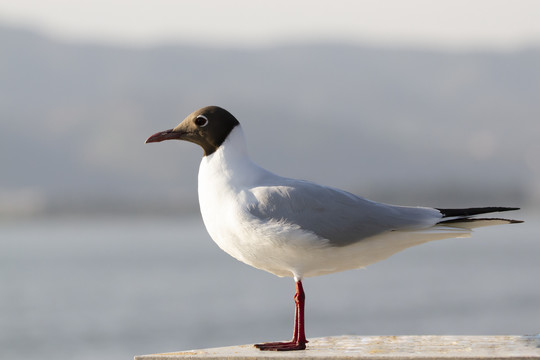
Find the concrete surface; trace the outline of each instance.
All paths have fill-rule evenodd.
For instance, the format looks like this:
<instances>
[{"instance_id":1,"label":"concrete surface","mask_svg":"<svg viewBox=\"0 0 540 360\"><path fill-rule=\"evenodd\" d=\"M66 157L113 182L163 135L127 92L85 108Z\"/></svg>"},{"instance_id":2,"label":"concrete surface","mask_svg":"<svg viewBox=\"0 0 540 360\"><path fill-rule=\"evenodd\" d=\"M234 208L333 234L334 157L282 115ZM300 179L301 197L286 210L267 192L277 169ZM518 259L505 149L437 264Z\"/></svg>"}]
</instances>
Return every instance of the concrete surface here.
<instances>
[{"instance_id":1,"label":"concrete surface","mask_svg":"<svg viewBox=\"0 0 540 360\"><path fill-rule=\"evenodd\" d=\"M349 336L327 337L310 339L306 350L286 352L263 352L250 345L245 345L194 350L160 354L136 356L134 360L165 360L188 359L226 359L235 360L283 358L298 359L380 359L446 359L540 359L540 334L529 336Z\"/></svg>"}]
</instances>

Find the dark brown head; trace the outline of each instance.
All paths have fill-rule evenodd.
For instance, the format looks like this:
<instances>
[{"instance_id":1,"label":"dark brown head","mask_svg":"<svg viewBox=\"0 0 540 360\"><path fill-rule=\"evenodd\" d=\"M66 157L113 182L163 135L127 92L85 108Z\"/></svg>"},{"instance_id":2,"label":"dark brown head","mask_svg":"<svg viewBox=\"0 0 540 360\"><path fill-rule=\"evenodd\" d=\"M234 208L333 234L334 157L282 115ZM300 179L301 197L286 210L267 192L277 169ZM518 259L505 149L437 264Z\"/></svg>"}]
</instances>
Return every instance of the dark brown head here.
<instances>
[{"instance_id":1,"label":"dark brown head","mask_svg":"<svg viewBox=\"0 0 540 360\"><path fill-rule=\"evenodd\" d=\"M224 109L216 106L209 106L200 109L190 114L175 128L157 133L149 137L145 143L159 142L173 139L180 140L184 140L198 144L203 148L205 157L217 150L225 140L234 127L240 124L234 116Z\"/></svg>"}]
</instances>

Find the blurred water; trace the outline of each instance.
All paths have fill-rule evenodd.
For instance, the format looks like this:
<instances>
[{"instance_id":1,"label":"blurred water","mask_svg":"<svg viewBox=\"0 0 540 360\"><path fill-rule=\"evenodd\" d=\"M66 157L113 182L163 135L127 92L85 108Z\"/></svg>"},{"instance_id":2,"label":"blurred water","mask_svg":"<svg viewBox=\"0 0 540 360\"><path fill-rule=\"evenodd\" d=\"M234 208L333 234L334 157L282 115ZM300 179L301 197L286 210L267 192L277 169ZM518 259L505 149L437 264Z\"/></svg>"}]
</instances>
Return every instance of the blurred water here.
<instances>
[{"instance_id":1,"label":"blurred water","mask_svg":"<svg viewBox=\"0 0 540 360\"><path fill-rule=\"evenodd\" d=\"M199 218L136 218L46 219L0 223L0 359L128 359L137 354L142 354L285 339L291 336L294 286L291 279L281 279L240 263L220 251L207 235ZM524 224L478 229L472 239L453 239L436 242L410 249L365 270L353 271L305 280L307 337L348 334L527 334L540 332L540 263L539 216L523 211L512 216L527 220Z\"/></svg>"}]
</instances>

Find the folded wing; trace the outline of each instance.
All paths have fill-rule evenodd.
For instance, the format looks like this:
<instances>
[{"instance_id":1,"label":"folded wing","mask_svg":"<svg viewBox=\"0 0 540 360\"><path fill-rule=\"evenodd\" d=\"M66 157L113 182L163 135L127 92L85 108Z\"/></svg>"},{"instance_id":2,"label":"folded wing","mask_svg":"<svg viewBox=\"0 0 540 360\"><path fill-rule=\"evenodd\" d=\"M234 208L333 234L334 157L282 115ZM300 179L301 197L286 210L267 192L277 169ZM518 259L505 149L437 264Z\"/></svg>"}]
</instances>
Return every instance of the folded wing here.
<instances>
[{"instance_id":1,"label":"folded wing","mask_svg":"<svg viewBox=\"0 0 540 360\"><path fill-rule=\"evenodd\" d=\"M421 207L406 207L377 203L338 189L318 185L310 182L291 179L281 185L256 187L251 190L257 201L250 206L249 213L263 221L271 220L293 224L320 237L328 240L330 245L339 247L346 246L372 236L388 231L411 230L431 227L438 223L443 217L442 213L437 209Z\"/></svg>"}]
</instances>

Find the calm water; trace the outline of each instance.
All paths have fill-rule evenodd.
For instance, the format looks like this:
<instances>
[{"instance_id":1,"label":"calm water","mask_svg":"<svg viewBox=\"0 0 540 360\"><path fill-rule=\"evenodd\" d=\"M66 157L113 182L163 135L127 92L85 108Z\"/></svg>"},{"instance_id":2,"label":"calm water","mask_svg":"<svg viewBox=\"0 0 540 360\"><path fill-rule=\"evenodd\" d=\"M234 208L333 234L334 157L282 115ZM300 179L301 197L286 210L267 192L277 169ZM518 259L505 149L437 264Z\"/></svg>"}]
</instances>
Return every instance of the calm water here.
<instances>
[{"instance_id":1,"label":"calm water","mask_svg":"<svg viewBox=\"0 0 540 360\"><path fill-rule=\"evenodd\" d=\"M207 235L199 217L178 219L115 218L109 219L53 219L0 223L0 359L131 359L134 355L285 339L291 336L294 286L290 278L278 278L240 263L220 251ZM539 216L522 211L516 217L527 220L525 224L478 229L471 239L449 239L412 248L367 269L308 279L304 283L307 299L307 337L348 334L373 335L396 334L530 334L540 332L540 261Z\"/></svg>"}]
</instances>

